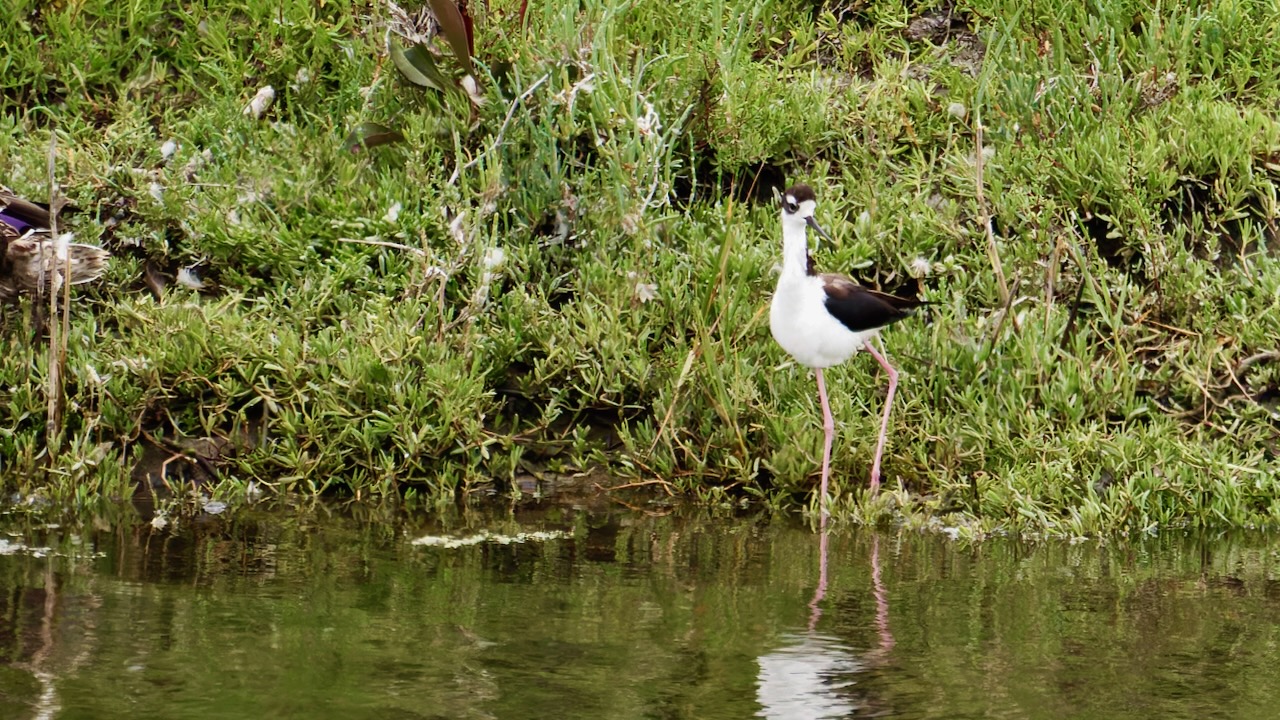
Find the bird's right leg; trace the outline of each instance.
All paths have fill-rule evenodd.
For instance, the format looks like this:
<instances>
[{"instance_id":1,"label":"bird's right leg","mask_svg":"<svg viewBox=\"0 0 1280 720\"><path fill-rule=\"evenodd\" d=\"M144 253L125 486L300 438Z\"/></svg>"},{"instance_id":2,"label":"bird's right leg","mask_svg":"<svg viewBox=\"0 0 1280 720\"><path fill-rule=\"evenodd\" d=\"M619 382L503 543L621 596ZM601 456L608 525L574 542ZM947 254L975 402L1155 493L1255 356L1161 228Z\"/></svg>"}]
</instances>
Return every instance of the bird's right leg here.
<instances>
[{"instance_id":1,"label":"bird's right leg","mask_svg":"<svg viewBox=\"0 0 1280 720\"><path fill-rule=\"evenodd\" d=\"M822 368L816 368L815 373L823 414L823 426L825 435L820 492L820 500L821 516L824 520L827 515L828 491L828 484L830 472L830 459L834 436L834 420L830 409L825 387Z\"/></svg>"}]
</instances>

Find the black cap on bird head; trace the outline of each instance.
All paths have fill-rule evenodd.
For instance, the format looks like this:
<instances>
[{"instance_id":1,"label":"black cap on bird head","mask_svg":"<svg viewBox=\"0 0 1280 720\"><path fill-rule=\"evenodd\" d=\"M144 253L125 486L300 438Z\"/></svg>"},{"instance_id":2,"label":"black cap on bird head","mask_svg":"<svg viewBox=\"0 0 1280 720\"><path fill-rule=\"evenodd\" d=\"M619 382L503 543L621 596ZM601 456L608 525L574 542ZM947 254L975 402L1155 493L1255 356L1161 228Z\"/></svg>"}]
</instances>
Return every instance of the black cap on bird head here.
<instances>
[{"instance_id":1,"label":"black cap on bird head","mask_svg":"<svg viewBox=\"0 0 1280 720\"><path fill-rule=\"evenodd\" d=\"M816 201L816 196L813 190L809 185L802 183L796 183L783 192L784 198L791 198L796 204L807 201Z\"/></svg>"},{"instance_id":2,"label":"black cap on bird head","mask_svg":"<svg viewBox=\"0 0 1280 720\"><path fill-rule=\"evenodd\" d=\"M786 214L791 215L799 212L801 205L806 202L812 202L816 203L816 196L813 190L809 185L802 183L797 183L786 189L779 198L783 209Z\"/></svg>"}]
</instances>

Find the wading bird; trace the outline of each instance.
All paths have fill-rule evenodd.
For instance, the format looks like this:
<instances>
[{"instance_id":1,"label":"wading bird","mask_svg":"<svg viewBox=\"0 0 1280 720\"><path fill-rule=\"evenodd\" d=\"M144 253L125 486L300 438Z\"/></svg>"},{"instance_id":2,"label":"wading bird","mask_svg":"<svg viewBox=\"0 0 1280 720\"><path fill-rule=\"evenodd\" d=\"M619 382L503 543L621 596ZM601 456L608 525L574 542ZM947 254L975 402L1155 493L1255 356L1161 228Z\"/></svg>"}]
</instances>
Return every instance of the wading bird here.
<instances>
[{"instance_id":1,"label":"wading bird","mask_svg":"<svg viewBox=\"0 0 1280 720\"><path fill-rule=\"evenodd\" d=\"M55 286L55 272L59 278L69 264L69 282L74 285L94 281L104 273L109 253L99 247L77 243L66 243L66 256L60 258L50 235L50 214L48 209L18 197L6 188L0 186L0 303L16 301L20 295L39 291L42 277L47 289Z\"/></svg>"},{"instance_id":2,"label":"wading bird","mask_svg":"<svg viewBox=\"0 0 1280 720\"><path fill-rule=\"evenodd\" d=\"M862 348L874 356L889 376L889 386L870 481L872 493L878 491L882 455L886 440L888 420L898 381L898 373L870 341L883 328L912 314L922 301L897 297L865 288L846 277L834 274L816 274L808 250L807 229L811 228L824 238L831 240L814 219L816 200L812 187L798 183L786 190L782 196L783 264L771 305L770 320L771 331L777 343L801 364L814 370L823 413L825 437L821 482L821 514L826 515L831 450L834 437L834 422L825 388L823 370L843 362Z\"/></svg>"}]
</instances>

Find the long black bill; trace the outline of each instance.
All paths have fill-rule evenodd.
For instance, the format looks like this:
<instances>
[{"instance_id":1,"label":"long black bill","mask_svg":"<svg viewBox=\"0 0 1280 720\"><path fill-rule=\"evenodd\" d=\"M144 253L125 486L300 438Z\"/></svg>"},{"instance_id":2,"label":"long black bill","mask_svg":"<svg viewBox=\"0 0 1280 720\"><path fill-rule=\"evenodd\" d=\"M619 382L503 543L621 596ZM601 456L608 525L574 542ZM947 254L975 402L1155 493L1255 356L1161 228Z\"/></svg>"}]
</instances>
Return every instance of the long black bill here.
<instances>
[{"instance_id":1,"label":"long black bill","mask_svg":"<svg viewBox=\"0 0 1280 720\"><path fill-rule=\"evenodd\" d=\"M822 237L830 242L835 242L819 225L812 215L805 219L808 226L818 233Z\"/></svg>"}]
</instances>

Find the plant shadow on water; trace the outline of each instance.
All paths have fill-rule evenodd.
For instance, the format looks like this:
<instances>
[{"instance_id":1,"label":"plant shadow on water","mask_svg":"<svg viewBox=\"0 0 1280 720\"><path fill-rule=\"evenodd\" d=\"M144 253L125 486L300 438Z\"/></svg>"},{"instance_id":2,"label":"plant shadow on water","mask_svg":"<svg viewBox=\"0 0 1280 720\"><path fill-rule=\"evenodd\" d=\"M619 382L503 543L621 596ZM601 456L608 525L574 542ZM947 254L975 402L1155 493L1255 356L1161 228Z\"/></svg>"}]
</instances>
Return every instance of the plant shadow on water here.
<instances>
[{"instance_id":1,"label":"plant shadow on water","mask_svg":"<svg viewBox=\"0 0 1280 720\"><path fill-rule=\"evenodd\" d=\"M139 521L80 531L8 519L0 546L0 717L637 718L1025 717L1030 718L1271 717L1280 699L1271 670L1280 659L1280 581L1273 542L1267 535L1167 536L1117 544L1028 543L1004 538L968 546L937 536L804 526L774 518L714 518L688 510L662 516L549 504L538 507L441 517L361 507L288 508L178 521L161 530Z\"/></svg>"}]
</instances>

